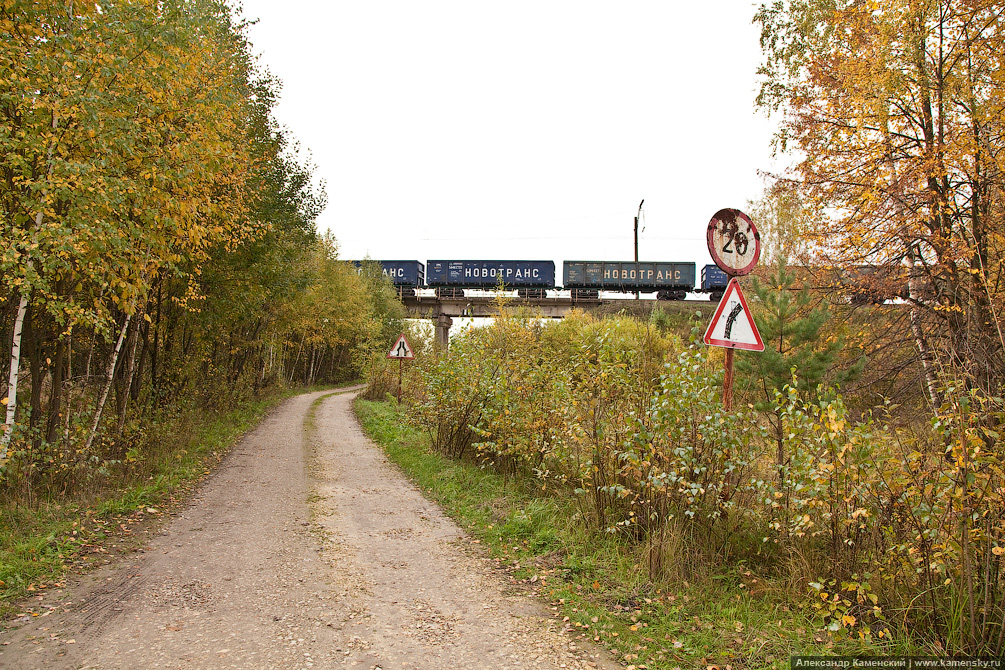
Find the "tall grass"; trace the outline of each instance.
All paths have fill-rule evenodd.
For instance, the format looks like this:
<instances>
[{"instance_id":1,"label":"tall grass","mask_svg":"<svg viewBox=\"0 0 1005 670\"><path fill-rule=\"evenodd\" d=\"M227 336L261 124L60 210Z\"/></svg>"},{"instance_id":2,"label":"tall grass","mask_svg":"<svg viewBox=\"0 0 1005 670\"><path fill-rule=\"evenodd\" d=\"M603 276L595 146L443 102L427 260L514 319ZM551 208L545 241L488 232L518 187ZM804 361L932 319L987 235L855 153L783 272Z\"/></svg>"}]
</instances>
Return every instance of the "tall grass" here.
<instances>
[{"instance_id":1,"label":"tall grass","mask_svg":"<svg viewBox=\"0 0 1005 670\"><path fill-rule=\"evenodd\" d=\"M458 460L437 452L427 434L408 423L396 403L357 400L355 409L365 430L427 495L442 506L515 584L544 599L561 625L575 638L605 646L624 664L653 669L713 665L756 668L788 668L790 654L808 654L905 652L910 646L845 639L837 642L819 630L816 613L757 567L738 562L731 565L709 563L690 549L704 543L668 532L663 549L668 565L659 578L651 579L646 564L651 548L631 542L625 534L596 532L584 518L579 504L569 490L500 473L472 459Z\"/></svg>"},{"instance_id":2,"label":"tall grass","mask_svg":"<svg viewBox=\"0 0 1005 670\"><path fill-rule=\"evenodd\" d=\"M819 389L806 394L796 379L778 392L767 412L781 425L781 453L768 436L766 419L741 402L733 413L721 409L721 352L688 342L651 324L620 317L601 320L578 314L552 325L502 313L494 324L454 339L449 354L420 359L408 379L404 409L438 454L492 469L519 489L553 491L574 510L584 537L615 537L653 584L672 579L707 582L744 566L786 593L785 600L812 617L819 633L835 643L857 640L880 644L920 645L953 653L1003 653L1005 594L1000 568L1005 549L1005 491L996 428L1003 416L1000 404L960 390L946 392L947 403L932 424L914 423L909 431L886 422L889 406L852 416L838 390Z\"/></svg>"}]
</instances>

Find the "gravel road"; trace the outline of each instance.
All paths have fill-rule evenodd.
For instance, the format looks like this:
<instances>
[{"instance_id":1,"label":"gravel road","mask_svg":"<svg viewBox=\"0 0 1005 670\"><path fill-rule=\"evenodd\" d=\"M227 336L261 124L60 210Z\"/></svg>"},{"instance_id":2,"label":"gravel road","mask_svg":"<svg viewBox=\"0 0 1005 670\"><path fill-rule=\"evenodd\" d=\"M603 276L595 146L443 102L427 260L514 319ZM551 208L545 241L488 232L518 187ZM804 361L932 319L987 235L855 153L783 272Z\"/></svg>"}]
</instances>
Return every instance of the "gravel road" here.
<instances>
[{"instance_id":1,"label":"gravel road","mask_svg":"<svg viewBox=\"0 0 1005 670\"><path fill-rule=\"evenodd\" d=\"M272 413L237 446L182 510L139 552L130 554L38 599L35 615L6 622L0 632L0 668L299 668L430 669L620 668L605 652L566 635L547 608L495 572L470 541L434 504L426 500L362 433L351 412L352 392L317 392L292 398Z\"/></svg>"}]
</instances>

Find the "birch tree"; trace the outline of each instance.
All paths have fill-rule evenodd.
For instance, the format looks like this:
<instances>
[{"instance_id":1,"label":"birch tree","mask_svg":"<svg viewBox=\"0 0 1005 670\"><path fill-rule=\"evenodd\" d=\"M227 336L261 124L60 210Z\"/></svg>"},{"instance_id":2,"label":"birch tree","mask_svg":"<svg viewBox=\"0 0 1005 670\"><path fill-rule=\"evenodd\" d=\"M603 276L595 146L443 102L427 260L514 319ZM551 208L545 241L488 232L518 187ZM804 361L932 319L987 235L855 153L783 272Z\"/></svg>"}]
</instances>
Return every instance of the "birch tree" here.
<instances>
[{"instance_id":1,"label":"birch tree","mask_svg":"<svg viewBox=\"0 0 1005 670\"><path fill-rule=\"evenodd\" d=\"M145 300L154 277L164 274L195 274L217 244L234 246L264 230L247 216L246 185L262 164L249 137L257 118L251 82L253 66L245 40L225 3L201 1L80 3L7 0L0 4L0 138L0 209L4 227L0 252L3 293L31 309L47 310L66 331L76 325L94 328L105 337L112 337L118 314L127 319ZM15 416L22 311L13 332L4 443L9 439Z\"/></svg>"},{"instance_id":2,"label":"birch tree","mask_svg":"<svg viewBox=\"0 0 1005 670\"><path fill-rule=\"evenodd\" d=\"M912 326L926 375L926 388L935 403L939 383L932 357L964 373L970 384L997 394L1005 378L1005 349L999 315L1003 294L1002 160L1005 156L1005 107L1002 60L1005 49L1001 4L990 0L780 0L761 6L755 20L761 24L764 57L759 105L784 114L777 147L796 149L803 158L795 168L816 211L812 235L819 258L843 265L865 264L887 269L879 274L897 282L887 292L904 294L913 307Z\"/></svg>"}]
</instances>

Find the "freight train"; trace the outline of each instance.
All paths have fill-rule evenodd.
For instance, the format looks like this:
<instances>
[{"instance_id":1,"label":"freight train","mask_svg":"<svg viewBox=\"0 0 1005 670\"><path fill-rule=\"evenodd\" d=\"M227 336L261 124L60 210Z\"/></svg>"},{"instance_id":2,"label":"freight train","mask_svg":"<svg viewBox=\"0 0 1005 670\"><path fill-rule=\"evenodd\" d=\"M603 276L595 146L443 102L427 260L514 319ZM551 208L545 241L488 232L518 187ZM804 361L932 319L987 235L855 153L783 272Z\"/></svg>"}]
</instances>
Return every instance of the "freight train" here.
<instances>
[{"instance_id":1,"label":"freight train","mask_svg":"<svg viewBox=\"0 0 1005 670\"><path fill-rule=\"evenodd\" d=\"M585 261L563 260L562 285L557 284L555 263L551 261L428 260L425 265L419 261L378 261L386 275L403 294L426 288L435 289L437 296L443 298L462 298L466 289L493 289L501 284L508 289L516 289L521 297L544 297L547 290L560 289L570 290L573 299L588 300L599 298L599 292L655 293L660 300L683 300L687 293L708 293L710 301L720 300L729 278L719 267L710 264L701 268L700 283L696 283L696 264L684 262ZM351 261L358 268L361 261Z\"/></svg>"}]
</instances>

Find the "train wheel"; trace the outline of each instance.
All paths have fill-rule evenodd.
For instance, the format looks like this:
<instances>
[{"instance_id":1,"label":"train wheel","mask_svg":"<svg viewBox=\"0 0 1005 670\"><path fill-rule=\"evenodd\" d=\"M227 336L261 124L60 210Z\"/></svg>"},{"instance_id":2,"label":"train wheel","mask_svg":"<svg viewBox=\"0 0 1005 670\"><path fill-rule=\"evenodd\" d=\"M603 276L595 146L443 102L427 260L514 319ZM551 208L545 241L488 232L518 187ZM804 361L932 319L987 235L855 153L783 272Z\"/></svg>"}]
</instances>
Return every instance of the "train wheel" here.
<instances>
[{"instance_id":1,"label":"train wheel","mask_svg":"<svg viewBox=\"0 0 1005 670\"><path fill-rule=\"evenodd\" d=\"M657 299L667 301L680 301L686 299L686 292L684 291L674 290L676 291L659 291L657 294Z\"/></svg>"}]
</instances>

